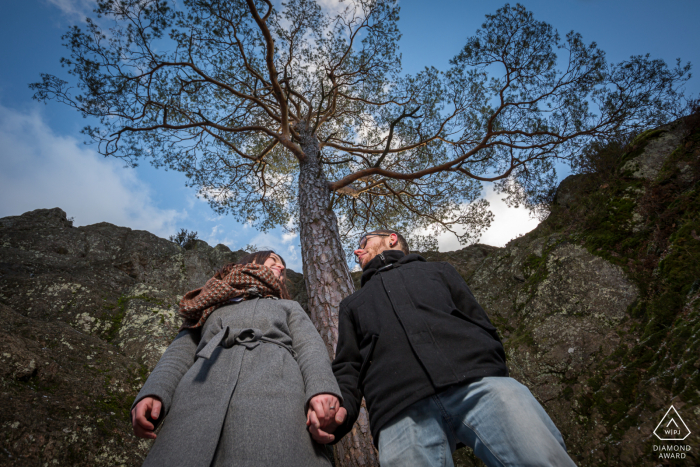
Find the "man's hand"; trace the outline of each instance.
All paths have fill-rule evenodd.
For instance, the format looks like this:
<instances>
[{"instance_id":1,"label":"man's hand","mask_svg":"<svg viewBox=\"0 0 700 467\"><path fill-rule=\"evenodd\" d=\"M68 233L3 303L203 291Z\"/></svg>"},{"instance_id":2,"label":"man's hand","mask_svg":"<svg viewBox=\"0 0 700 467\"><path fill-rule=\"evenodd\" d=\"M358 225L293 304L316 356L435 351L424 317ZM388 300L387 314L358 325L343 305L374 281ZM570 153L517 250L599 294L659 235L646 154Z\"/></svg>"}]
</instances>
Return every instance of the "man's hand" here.
<instances>
[{"instance_id":1,"label":"man's hand","mask_svg":"<svg viewBox=\"0 0 700 467\"><path fill-rule=\"evenodd\" d=\"M309 402L309 410L307 414L307 426L311 425L309 424L310 413L314 412L316 421L322 427L324 427L334 420L335 415L340 407L339 401L337 397L331 394L320 394L311 398Z\"/></svg>"},{"instance_id":2,"label":"man's hand","mask_svg":"<svg viewBox=\"0 0 700 467\"><path fill-rule=\"evenodd\" d=\"M154 424L149 421L146 417L149 416L152 420L156 420L159 418L162 407L162 403L158 398L152 397L144 397L134 408L131 412L132 424L135 435L140 438L155 439L156 435L154 432Z\"/></svg>"},{"instance_id":3,"label":"man's hand","mask_svg":"<svg viewBox=\"0 0 700 467\"><path fill-rule=\"evenodd\" d=\"M335 437L332 433L342 424L347 416L347 412L345 408L341 407L339 401L335 396L327 394L323 394L314 397L310 401L307 416L307 425L310 432L315 441L322 444L326 444L333 441Z\"/></svg>"}]
</instances>

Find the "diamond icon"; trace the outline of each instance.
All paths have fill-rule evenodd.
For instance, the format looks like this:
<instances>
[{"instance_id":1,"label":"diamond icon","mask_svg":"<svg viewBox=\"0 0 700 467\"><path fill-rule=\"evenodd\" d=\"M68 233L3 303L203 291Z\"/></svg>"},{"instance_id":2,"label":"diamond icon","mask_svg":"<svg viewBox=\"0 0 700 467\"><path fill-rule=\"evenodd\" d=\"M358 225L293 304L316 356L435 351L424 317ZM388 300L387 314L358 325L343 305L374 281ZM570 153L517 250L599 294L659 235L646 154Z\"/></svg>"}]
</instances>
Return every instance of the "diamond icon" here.
<instances>
[{"instance_id":1,"label":"diamond icon","mask_svg":"<svg viewBox=\"0 0 700 467\"><path fill-rule=\"evenodd\" d=\"M685 423L679 414L673 406L671 406L655 429L654 432L658 439L663 441L678 440L685 440L690 435L690 431Z\"/></svg>"}]
</instances>

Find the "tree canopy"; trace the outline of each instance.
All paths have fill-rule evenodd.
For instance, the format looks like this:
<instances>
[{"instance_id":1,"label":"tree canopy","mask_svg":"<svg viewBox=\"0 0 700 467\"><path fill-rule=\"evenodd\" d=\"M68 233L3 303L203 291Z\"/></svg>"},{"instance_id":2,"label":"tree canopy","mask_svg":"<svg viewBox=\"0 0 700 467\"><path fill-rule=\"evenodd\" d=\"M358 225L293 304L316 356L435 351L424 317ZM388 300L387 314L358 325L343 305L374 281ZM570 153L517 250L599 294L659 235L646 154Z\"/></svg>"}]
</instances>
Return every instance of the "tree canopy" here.
<instances>
[{"instance_id":1,"label":"tree canopy","mask_svg":"<svg viewBox=\"0 0 700 467\"><path fill-rule=\"evenodd\" d=\"M77 90L64 80L48 74L32 86L39 100L58 99L100 122L83 130L104 155L115 156L134 164L141 158L183 172L215 209L266 230L281 225L294 230L298 224L298 162L306 157L302 145L303 133L317 137L322 164L343 239L361 230L389 226L407 231L455 231L463 242L474 240L493 218L481 196L482 182L493 182L515 202L532 200L555 183L555 160L568 161L590 140L633 132L668 120L680 84L688 77L689 65L670 68L662 61L639 55L617 64L609 64L599 47L571 31L564 38L550 25L537 19L521 5L506 5L490 15L443 72L429 67L414 75L402 74L399 50L398 3L385 0L350 0L327 12L312 0L291 0L277 8L268 0L184 0L180 8L165 0L99 0L96 19L88 19L84 28L75 26L63 37L71 56L61 60L77 81Z\"/></svg>"}]
</instances>

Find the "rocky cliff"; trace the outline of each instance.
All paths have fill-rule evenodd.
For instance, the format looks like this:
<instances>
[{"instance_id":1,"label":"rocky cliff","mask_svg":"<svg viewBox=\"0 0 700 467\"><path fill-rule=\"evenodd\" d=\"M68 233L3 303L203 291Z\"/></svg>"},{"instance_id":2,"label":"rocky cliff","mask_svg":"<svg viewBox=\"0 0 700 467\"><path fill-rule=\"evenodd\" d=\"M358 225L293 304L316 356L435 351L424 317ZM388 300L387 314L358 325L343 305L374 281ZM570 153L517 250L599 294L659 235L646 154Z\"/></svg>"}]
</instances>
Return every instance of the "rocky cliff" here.
<instances>
[{"instance_id":1,"label":"rocky cliff","mask_svg":"<svg viewBox=\"0 0 700 467\"><path fill-rule=\"evenodd\" d=\"M199 240L188 250L149 233L103 223L75 228L60 208L35 210L19 216L0 219L0 319L4 324L0 329L0 446L0 464L21 466L66 465L140 465L150 443L132 437L128 410L136 393L177 331L176 304L185 292L202 285L220 267L239 258L244 252L231 252L224 244L213 248ZM298 300L304 301L303 276L289 271L289 292Z\"/></svg>"},{"instance_id":2,"label":"rocky cliff","mask_svg":"<svg viewBox=\"0 0 700 467\"><path fill-rule=\"evenodd\" d=\"M597 166L608 168L599 172L569 176L558 188L549 218L530 233L489 254L472 273L466 269L464 276L504 338L511 375L529 387L561 429L573 459L582 466L615 465L633 466L700 465L700 395L700 191L700 116L692 117L643 133L624 148L601 148ZM672 404L692 433L683 441L660 441L653 433ZM691 447L682 460L661 457L663 446ZM463 452L462 465L477 465Z\"/></svg>"},{"instance_id":3,"label":"rocky cliff","mask_svg":"<svg viewBox=\"0 0 700 467\"><path fill-rule=\"evenodd\" d=\"M450 261L465 278L503 336L512 375L532 389L562 431L572 456L581 465L696 465L700 425L700 137L697 121L688 119L643 134L621 151L600 151L611 170L568 177L559 188L549 218L534 231L501 249L477 244L456 252L426 253L427 260ZM58 207L0 219L0 363L0 464L22 466L75 465L139 465L150 445L131 436L128 410L135 395L178 327L175 305L184 292L202 285L219 267L241 256L221 244L213 248L200 241L188 250L151 234L104 223L75 228ZM692 433L684 442L660 442L652 433L672 403ZM661 460L653 446L675 444L692 447L685 460ZM301 302L306 302L302 276L289 271L291 293ZM462 450L455 457L458 466L480 465L469 452Z\"/></svg>"}]
</instances>

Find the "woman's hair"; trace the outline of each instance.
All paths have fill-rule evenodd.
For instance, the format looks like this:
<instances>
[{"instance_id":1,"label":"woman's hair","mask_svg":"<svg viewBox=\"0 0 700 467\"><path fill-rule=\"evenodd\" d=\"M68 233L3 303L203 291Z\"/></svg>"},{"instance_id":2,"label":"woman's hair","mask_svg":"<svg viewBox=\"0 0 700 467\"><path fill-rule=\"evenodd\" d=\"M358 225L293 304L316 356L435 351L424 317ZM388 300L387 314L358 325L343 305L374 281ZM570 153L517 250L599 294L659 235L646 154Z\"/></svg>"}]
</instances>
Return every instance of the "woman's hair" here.
<instances>
[{"instance_id":1,"label":"woman's hair","mask_svg":"<svg viewBox=\"0 0 700 467\"><path fill-rule=\"evenodd\" d=\"M290 295L287 289L286 263L280 255L271 250L265 250L252 253L245 255L236 262L227 264L216 273L215 277L223 278L228 274L235 265L252 263L256 264L263 265L265 261L273 255L277 256L285 267L280 280L280 298L285 299L291 299Z\"/></svg>"}]
</instances>

